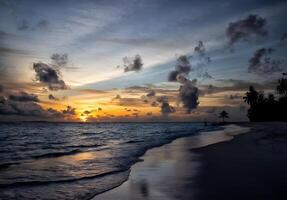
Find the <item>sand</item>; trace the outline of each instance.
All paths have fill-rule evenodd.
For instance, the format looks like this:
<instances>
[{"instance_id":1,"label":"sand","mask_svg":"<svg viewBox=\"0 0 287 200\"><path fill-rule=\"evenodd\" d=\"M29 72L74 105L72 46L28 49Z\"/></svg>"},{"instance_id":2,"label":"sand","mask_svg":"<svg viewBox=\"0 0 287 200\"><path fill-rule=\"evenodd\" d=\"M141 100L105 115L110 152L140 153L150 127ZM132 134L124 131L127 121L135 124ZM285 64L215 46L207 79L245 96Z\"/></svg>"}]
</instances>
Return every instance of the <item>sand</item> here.
<instances>
[{"instance_id":1,"label":"sand","mask_svg":"<svg viewBox=\"0 0 287 200\"><path fill-rule=\"evenodd\" d=\"M126 200L135 199L139 200L144 199L163 199L167 200L176 199L194 199L198 194L199 188L194 185L196 182L196 178L200 173L203 163L200 154L191 150L221 142L232 140L235 134L236 135L249 132L250 128L233 125L224 126L224 130L204 133L202 135L183 138L178 139L169 144L156 148L147 151L145 155L141 158L144 162L139 162L132 166L130 175L128 180L118 187L99 195L95 196L92 200L115 200Z\"/></svg>"}]
</instances>

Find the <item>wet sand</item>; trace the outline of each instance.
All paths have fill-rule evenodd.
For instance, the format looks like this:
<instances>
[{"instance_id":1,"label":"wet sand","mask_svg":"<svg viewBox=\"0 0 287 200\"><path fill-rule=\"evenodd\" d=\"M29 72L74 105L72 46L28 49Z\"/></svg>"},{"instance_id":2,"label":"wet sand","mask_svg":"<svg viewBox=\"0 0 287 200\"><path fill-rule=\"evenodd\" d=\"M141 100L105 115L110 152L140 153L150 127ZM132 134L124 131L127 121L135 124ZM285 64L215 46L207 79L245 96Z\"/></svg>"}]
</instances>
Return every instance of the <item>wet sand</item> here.
<instances>
[{"instance_id":1,"label":"wet sand","mask_svg":"<svg viewBox=\"0 0 287 200\"><path fill-rule=\"evenodd\" d=\"M227 125L224 130L204 133L202 135L183 138L178 139L167 145L149 150L142 158L143 162L139 162L132 166L130 175L128 180L118 187L99 195L95 196L92 200L120 200L163 199L167 200L176 199L193 199L198 196L199 188L194 185L197 183L197 176L201 173L202 165L204 165L200 153L190 150L193 149L203 147L220 142L225 141L232 140L235 135L248 132L250 129L246 127L241 127L233 125Z\"/></svg>"}]
</instances>

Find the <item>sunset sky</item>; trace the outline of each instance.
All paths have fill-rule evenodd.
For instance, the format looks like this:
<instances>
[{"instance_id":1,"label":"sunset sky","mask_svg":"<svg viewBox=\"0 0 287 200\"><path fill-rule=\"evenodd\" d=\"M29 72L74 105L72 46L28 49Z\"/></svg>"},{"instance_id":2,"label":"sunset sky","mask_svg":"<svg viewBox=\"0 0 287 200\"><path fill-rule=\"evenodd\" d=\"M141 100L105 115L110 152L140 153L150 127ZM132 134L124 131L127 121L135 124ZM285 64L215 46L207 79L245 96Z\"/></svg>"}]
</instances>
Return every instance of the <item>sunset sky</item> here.
<instances>
[{"instance_id":1,"label":"sunset sky","mask_svg":"<svg viewBox=\"0 0 287 200\"><path fill-rule=\"evenodd\" d=\"M217 120L219 111L226 110L233 121L242 121L247 120L246 114L248 105L243 102L242 97L251 84L266 93L272 92L281 73L287 70L286 63L287 41L287 1L264 0L232 0L204 1L188 0L184 1L152 0L85 0L81 1L71 0L0 0L0 121L32 121L37 120L56 121L192 121Z\"/></svg>"}]
</instances>

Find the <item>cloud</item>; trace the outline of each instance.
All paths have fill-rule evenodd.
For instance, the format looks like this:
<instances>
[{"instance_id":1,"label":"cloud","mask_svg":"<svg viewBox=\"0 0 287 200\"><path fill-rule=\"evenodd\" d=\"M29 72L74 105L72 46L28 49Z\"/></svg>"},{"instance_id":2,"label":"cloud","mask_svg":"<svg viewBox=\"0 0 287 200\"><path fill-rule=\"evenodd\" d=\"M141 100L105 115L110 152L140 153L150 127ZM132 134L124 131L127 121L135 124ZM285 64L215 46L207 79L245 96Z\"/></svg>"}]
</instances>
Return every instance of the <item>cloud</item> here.
<instances>
[{"instance_id":1,"label":"cloud","mask_svg":"<svg viewBox=\"0 0 287 200\"><path fill-rule=\"evenodd\" d=\"M55 68L44 63L38 62L40 63L34 63L33 68L36 73L36 81L38 81L47 85L50 91L51 90L63 90L68 89L68 87L65 82L61 79L61 75L59 70L55 69Z\"/></svg>"},{"instance_id":2,"label":"cloud","mask_svg":"<svg viewBox=\"0 0 287 200\"><path fill-rule=\"evenodd\" d=\"M216 113L217 109L216 107L210 107L212 108L208 108L204 111L209 114L213 114Z\"/></svg>"},{"instance_id":3,"label":"cloud","mask_svg":"<svg viewBox=\"0 0 287 200\"><path fill-rule=\"evenodd\" d=\"M189 80L184 77L179 77L179 82L182 83L182 84L179 89L179 98L182 103L183 103L183 107L185 108L187 113L191 113L191 111L197 107L199 103L198 101L199 91L197 87L195 86L196 82L196 79L191 81L192 80Z\"/></svg>"},{"instance_id":4,"label":"cloud","mask_svg":"<svg viewBox=\"0 0 287 200\"><path fill-rule=\"evenodd\" d=\"M198 53L199 55L204 56L205 54L205 47L202 41L199 41L198 45L194 48L194 52Z\"/></svg>"},{"instance_id":5,"label":"cloud","mask_svg":"<svg viewBox=\"0 0 287 200\"><path fill-rule=\"evenodd\" d=\"M268 35L268 31L266 29L267 20L257 15L251 14L244 19L238 20L239 21L229 23L229 24L226 30L226 36L227 36L229 40L229 44L232 45L240 41L248 41L251 37L252 36L266 36Z\"/></svg>"},{"instance_id":6,"label":"cloud","mask_svg":"<svg viewBox=\"0 0 287 200\"><path fill-rule=\"evenodd\" d=\"M24 19L19 23L18 24L17 30L18 29L20 31L30 31L39 30L43 30L47 29L48 25L49 27L49 22L46 20L41 20L39 21L35 24L31 24L28 20Z\"/></svg>"},{"instance_id":7,"label":"cloud","mask_svg":"<svg viewBox=\"0 0 287 200\"><path fill-rule=\"evenodd\" d=\"M12 101L27 102L39 102L39 100L37 96L33 94L29 94L25 92L20 92L20 94L14 95L9 95L9 100Z\"/></svg>"},{"instance_id":8,"label":"cloud","mask_svg":"<svg viewBox=\"0 0 287 200\"><path fill-rule=\"evenodd\" d=\"M256 50L252 58L250 58L248 72L252 72L260 74L273 74L273 73L282 71L282 68L280 67L281 61L279 60L271 59L270 55L271 55L274 50L275 49L269 48L262 48Z\"/></svg>"},{"instance_id":9,"label":"cloud","mask_svg":"<svg viewBox=\"0 0 287 200\"><path fill-rule=\"evenodd\" d=\"M198 74L198 77L204 79L213 79L213 77L214 76L210 75L207 71L202 74Z\"/></svg>"},{"instance_id":10,"label":"cloud","mask_svg":"<svg viewBox=\"0 0 287 200\"><path fill-rule=\"evenodd\" d=\"M65 110L62 110L62 113L65 115L76 115L76 108L70 107L72 106L67 106Z\"/></svg>"},{"instance_id":11,"label":"cloud","mask_svg":"<svg viewBox=\"0 0 287 200\"><path fill-rule=\"evenodd\" d=\"M204 43L201 41L199 41L197 46L193 49L197 56L198 54L197 60L198 58L197 62L194 67L193 65L193 70L196 74L197 78L208 79L214 78L207 72L207 65L211 62L211 58L210 57L206 55L206 49Z\"/></svg>"},{"instance_id":12,"label":"cloud","mask_svg":"<svg viewBox=\"0 0 287 200\"><path fill-rule=\"evenodd\" d=\"M37 29L46 29L49 25L50 24L49 21L45 20L40 20L36 25L34 28L34 30Z\"/></svg>"},{"instance_id":13,"label":"cloud","mask_svg":"<svg viewBox=\"0 0 287 200\"><path fill-rule=\"evenodd\" d=\"M51 94L50 93L48 97L50 101L51 100L58 101L60 100Z\"/></svg>"},{"instance_id":14,"label":"cloud","mask_svg":"<svg viewBox=\"0 0 287 200\"><path fill-rule=\"evenodd\" d=\"M56 54L52 54L51 59L53 63L54 64L60 67L66 66L69 60L68 58L68 54L62 54L54 53Z\"/></svg>"},{"instance_id":15,"label":"cloud","mask_svg":"<svg viewBox=\"0 0 287 200\"><path fill-rule=\"evenodd\" d=\"M177 62L175 68L175 70L170 72L168 77L168 81L173 82L173 81L177 81L177 76L181 74L182 74L186 76L189 74L192 68L190 63L189 61L189 57L185 56L186 55L182 55L178 57Z\"/></svg>"},{"instance_id":16,"label":"cloud","mask_svg":"<svg viewBox=\"0 0 287 200\"><path fill-rule=\"evenodd\" d=\"M157 107L158 105L159 104L155 101L151 103L152 108L153 107Z\"/></svg>"},{"instance_id":17,"label":"cloud","mask_svg":"<svg viewBox=\"0 0 287 200\"><path fill-rule=\"evenodd\" d=\"M167 102L163 102L161 106L161 112L163 115L167 115L175 112L175 108L173 106L169 106L171 105Z\"/></svg>"},{"instance_id":18,"label":"cloud","mask_svg":"<svg viewBox=\"0 0 287 200\"><path fill-rule=\"evenodd\" d=\"M112 100L117 100L121 99L121 97L118 93Z\"/></svg>"},{"instance_id":19,"label":"cloud","mask_svg":"<svg viewBox=\"0 0 287 200\"><path fill-rule=\"evenodd\" d=\"M146 115L148 116L152 116L154 114L151 112L147 112Z\"/></svg>"},{"instance_id":20,"label":"cloud","mask_svg":"<svg viewBox=\"0 0 287 200\"><path fill-rule=\"evenodd\" d=\"M157 93L153 90L150 91L150 92L145 95L148 97L154 97L156 94Z\"/></svg>"},{"instance_id":21,"label":"cloud","mask_svg":"<svg viewBox=\"0 0 287 200\"><path fill-rule=\"evenodd\" d=\"M238 94L231 94L231 96L230 94L228 98L231 100L240 99L244 98L240 95Z\"/></svg>"},{"instance_id":22,"label":"cloud","mask_svg":"<svg viewBox=\"0 0 287 200\"><path fill-rule=\"evenodd\" d=\"M195 109L199 103L198 101L199 91L197 87L195 87L195 85L197 81L196 79L192 80L192 81L187 78L188 75L191 70L191 66L189 60L187 56L180 56L177 61L176 67L176 70L171 72L169 75L168 80L171 81L176 81L180 83L181 85L179 89L179 95L178 93L179 101L183 103L183 107L186 108L186 113L190 113L192 109Z\"/></svg>"},{"instance_id":23,"label":"cloud","mask_svg":"<svg viewBox=\"0 0 287 200\"><path fill-rule=\"evenodd\" d=\"M83 113L86 115L88 115L92 113L92 111L85 110Z\"/></svg>"},{"instance_id":24,"label":"cloud","mask_svg":"<svg viewBox=\"0 0 287 200\"><path fill-rule=\"evenodd\" d=\"M13 49L12 48L0 47L0 55L2 56L4 54L16 54L25 56L30 55L31 55L32 52L27 50Z\"/></svg>"},{"instance_id":25,"label":"cloud","mask_svg":"<svg viewBox=\"0 0 287 200\"><path fill-rule=\"evenodd\" d=\"M43 119L50 119L54 120L54 118L62 118L63 114L62 113L51 108L47 109L48 110L43 109L40 105L36 103L35 99L27 99L27 95L21 95L24 97L19 98L19 96L18 95L15 99L15 95L12 99L10 95L8 99L3 98L2 96L2 101L0 101L0 115L9 115L18 116L35 117L39 117ZM36 96L34 95L29 95L32 96Z\"/></svg>"},{"instance_id":26,"label":"cloud","mask_svg":"<svg viewBox=\"0 0 287 200\"><path fill-rule=\"evenodd\" d=\"M141 56L139 55L135 55L135 57L125 57L123 58L123 62L124 72L134 71L138 72L142 70L143 65Z\"/></svg>"},{"instance_id":27,"label":"cloud","mask_svg":"<svg viewBox=\"0 0 287 200\"><path fill-rule=\"evenodd\" d=\"M257 82L248 81L233 79L220 79L216 81L218 81L223 83L224 84L229 85L231 86L226 86L220 87L212 86L212 93L214 93L226 91L244 91L248 90L249 86L251 85L255 87L256 89L261 90L272 90L276 87L277 83L277 81L275 80L270 80L259 83Z\"/></svg>"},{"instance_id":28,"label":"cloud","mask_svg":"<svg viewBox=\"0 0 287 200\"><path fill-rule=\"evenodd\" d=\"M162 115L167 116L170 114L175 112L176 111L174 107L169 104L169 101L167 96L161 96L157 98L157 102L161 103L161 111Z\"/></svg>"}]
</instances>

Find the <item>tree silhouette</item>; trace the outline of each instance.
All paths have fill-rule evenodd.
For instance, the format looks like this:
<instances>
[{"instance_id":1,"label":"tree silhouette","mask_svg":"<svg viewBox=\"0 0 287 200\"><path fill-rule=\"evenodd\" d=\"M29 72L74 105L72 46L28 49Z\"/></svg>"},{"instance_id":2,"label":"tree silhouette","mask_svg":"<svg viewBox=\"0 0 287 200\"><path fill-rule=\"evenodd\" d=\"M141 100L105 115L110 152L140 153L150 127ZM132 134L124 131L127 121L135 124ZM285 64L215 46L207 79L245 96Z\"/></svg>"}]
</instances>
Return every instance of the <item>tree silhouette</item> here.
<instances>
[{"instance_id":1,"label":"tree silhouette","mask_svg":"<svg viewBox=\"0 0 287 200\"><path fill-rule=\"evenodd\" d=\"M284 78L279 79L278 81L279 85L277 87L277 91L281 96L286 97L287 97L287 79L283 77ZM283 73L283 76L287 74Z\"/></svg>"},{"instance_id":2,"label":"tree silhouette","mask_svg":"<svg viewBox=\"0 0 287 200\"><path fill-rule=\"evenodd\" d=\"M283 76L282 78L278 80L278 86L276 87L277 93L280 95L278 99L274 94L270 94L266 97L265 98L264 92L257 92L253 86L249 86L249 90L243 98L245 102L249 104L251 106L249 107L247 115L250 121L287 121L287 78L284 78L287 74L283 72Z\"/></svg>"},{"instance_id":3,"label":"tree silhouette","mask_svg":"<svg viewBox=\"0 0 287 200\"><path fill-rule=\"evenodd\" d=\"M245 99L243 100L251 106L251 107L257 103L258 99L258 95L259 95L257 91L255 90L253 86L250 86L249 88L249 92L246 92L246 96L242 98Z\"/></svg>"},{"instance_id":4,"label":"tree silhouette","mask_svg":"<svg viewBox=\"0 0 287 200\"><path fill-rule=\"evenodd\" d=\"M224 109L221 113L220 111L219 118L222 118L222 121L225 122L225 118L229 118L228 114Z\"/></svg>"}]
</instances>

